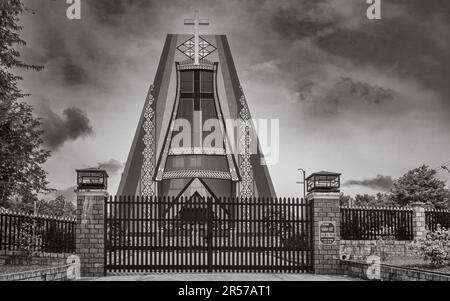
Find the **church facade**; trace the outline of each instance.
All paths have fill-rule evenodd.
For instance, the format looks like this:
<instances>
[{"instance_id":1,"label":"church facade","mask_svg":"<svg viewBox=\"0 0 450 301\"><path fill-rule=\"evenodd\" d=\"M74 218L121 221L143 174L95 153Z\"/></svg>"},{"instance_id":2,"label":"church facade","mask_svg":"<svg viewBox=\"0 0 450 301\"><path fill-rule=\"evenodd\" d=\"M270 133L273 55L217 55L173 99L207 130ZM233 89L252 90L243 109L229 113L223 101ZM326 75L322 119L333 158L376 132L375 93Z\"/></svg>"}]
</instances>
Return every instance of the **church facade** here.
<instances>
[{"instance_id":1,"label":"church facade","mask_svg":"<svg viewBox=\"0 0 450 301\"><path fill-rule=\"evenodd\" d=\"M166 39L154 81L148 93L116 195L160 196L189 198L194 196L202 198L211 197L215 199L222 197L272 197L276 196L268 169L264 162L251 116L236 70L226 35L187 35L169 34Z\"/></svg>"}]
</instances>

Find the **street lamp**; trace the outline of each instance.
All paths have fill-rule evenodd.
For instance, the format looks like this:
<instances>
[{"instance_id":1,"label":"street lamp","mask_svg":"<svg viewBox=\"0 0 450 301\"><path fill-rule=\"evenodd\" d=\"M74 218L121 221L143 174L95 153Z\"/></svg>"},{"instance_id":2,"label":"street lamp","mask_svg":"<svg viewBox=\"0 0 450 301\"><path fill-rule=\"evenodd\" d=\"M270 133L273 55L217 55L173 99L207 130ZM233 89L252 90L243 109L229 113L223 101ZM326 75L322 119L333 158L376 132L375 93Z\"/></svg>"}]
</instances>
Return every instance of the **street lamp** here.
<instances>
[{"instance_id":1,"label":"street lamp","mask_svg":"<svg viewBox=\"0 0 450 301\"><path fill-rule=\"evenodd\" d=\"M339 192L340 186L340 173L329 172L325 171L320 171L322 172L317 172L310 175L306 180L309 194L311 192Z\"/></svg>"},{"instance_id":2,"label":"street lamp","mask_svg":"<svg viewBox=\"0 0 450 301\"><path fill-rule=\"evenodd\" d=\"M107 189L107 185L108 175L106 171L102 169L94 168L89 168L85 169L76 169L77 175L77 189Z\"/></svg>"},{"instance_id":3,"label":"street lamp","mask_svg":"<svg viewBox=\"0 0 450 301\"><path fill-rule=\"evenodd\" d=\"M445 165L441 167L442 169L448 171L450 174L450 169Z\"/></svg>"},{"instance_id":4,"label":"street lamp","mask_svg":"<svg viewBox=\"0 0 450 301\"><path fill-rule=\"evenodd\" d=\"M301 171L303 175L303 181L301 182L297 182L295 183L302 184L303 186L303 199L306 200L306 182L305 184L306 178L306 173L304 169L300 168L299 167L298 171Z\"/></svg>"}]
</instances>

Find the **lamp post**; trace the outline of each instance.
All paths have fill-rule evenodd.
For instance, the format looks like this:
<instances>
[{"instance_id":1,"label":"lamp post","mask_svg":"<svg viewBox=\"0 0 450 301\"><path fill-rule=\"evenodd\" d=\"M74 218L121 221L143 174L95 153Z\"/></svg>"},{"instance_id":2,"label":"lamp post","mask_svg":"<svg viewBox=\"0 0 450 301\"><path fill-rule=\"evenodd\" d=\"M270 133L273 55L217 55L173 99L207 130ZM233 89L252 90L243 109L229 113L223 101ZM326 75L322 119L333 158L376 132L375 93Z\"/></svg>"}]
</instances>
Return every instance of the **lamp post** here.
<instances>
[{"instance_id":1,"label":"lamp post","mask_svg":"<svg viewBox=\"0 0 450 301\"><path fill-rule=\"evenodd\" d=\"M301 182L297 182L295 183L302 184L303 186L303 199L306 200L306 182L305 184L306 178L306 173L304 169L300 168L299 167L298 171L301 171L303 175L303 181Z\"/></svg>"},{"instance_id":2,"label":"lamp post","mask_svg":"<svg viewBox=\"0 0 450 301\"><path fill-rule=\"evenodd\" d=\"M450 174L450 169L445 165L441 167L442 169L448 171Z\"/></svg>"},{"instance_id":3,"label":"lamp post","mask_svg":"<svg viewBox=\"0 0 450 301\"><path fill-rule=\"evenodd\" d=\"M322 172L317 172L310 175L306 180L307 187L308 193L317 192L327 192L325 193L334 192L340 192L340 178L341 174L332 172L324 171L320 171Z\"/></svg>"}]
</instances>

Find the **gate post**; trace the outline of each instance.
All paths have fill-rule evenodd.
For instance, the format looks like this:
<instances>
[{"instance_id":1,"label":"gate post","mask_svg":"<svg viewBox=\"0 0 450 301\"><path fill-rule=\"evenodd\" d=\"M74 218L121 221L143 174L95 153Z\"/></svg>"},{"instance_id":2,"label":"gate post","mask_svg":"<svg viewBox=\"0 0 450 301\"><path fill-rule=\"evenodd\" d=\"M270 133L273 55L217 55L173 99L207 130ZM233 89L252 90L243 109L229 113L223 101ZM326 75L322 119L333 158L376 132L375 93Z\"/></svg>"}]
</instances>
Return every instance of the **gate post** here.
<instances>
[{"instance_id":1,"label":"gate post","mask_svg":"<svg viewBox=\"0 0 450 301\"><path fill-rule=\"evenodd\" d=\"M83 183L83 174L92 176L94 172L102 172L107 177L106 172L97 170L77 170L78 176L78 187L75 191L77 197L76 218L75 250L80 259L81 265L81 277L100 277L104 275L104 232L104 206L105 200L108 196L106 189L106 181L103 186L94 186L91 181L86 180L89 184Z\"/></svg>"},{"instance_id":2,"label":"gate post","mask_svg":"<svg viewBox=\"0 0 450 301\"><path fill-rule=\"evenodd\" d=\"M427 232L426 227L426 217L425 219L426 213L425 204L420 202L418 202L410 204L410 207L413 208L413 239L421 239L425 237Z\"/></svg>"},{"instance_id":3,"label":"gate post","mask_svg":"<svg viewBox=\"0 0 450 301\"><path fill-rule=\"evenodd\" d=\"M314 272L317 274L340 274L340 260L339 256L340 252L340 220L339 193L325 193L313 192L308 194L307 198L312 207L313 217L313 258Z\"/></svg>"}]
</instances>

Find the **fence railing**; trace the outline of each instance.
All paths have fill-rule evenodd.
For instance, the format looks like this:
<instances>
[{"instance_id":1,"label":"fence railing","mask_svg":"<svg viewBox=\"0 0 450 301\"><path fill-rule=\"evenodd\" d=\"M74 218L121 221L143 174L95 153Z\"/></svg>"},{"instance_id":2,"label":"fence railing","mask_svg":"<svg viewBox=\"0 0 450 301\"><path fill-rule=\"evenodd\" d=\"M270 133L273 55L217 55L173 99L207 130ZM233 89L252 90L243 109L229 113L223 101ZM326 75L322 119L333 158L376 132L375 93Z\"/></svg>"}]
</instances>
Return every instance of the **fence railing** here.
<instances>
[{"instance_id":1,"label":"fence railing","mask_svg":"<svg viewBox=\"0 0 450 301\"><path fill-rule=\"evenodd\" d=\"M190 198L118 196L105 201L105 254L107 270L115 272L136 271L209 271L254 271L276 272L286 271L297 272L313 270L313 233L312 206L303 200L295 199L259 198L205 198L194 196Z\"/></svg>"},{"instance_id":2,"label":"fence railing","mask_svg":"<svg viewBox=\"0 0 450 301\"><path fill-rule=\"evenodd\" d=\"M33 215L22 213L0 208L0 250L14 250L59 253L73 253L75 250L75 229L76 221L72 218L59 218L51 216Z\"/></svg>"},{"instance_id":3,"label":"fence railing","mask_svg":"<svg viewBox=\"0 0 450 301\"><path fill-rule=\"evenodd\" d=\"M341 223L340 227L341 239L348 240L375 240L381 238L390 238L398 240L413 240L413 210L409 208L379 207L341 207Z\"/></svg>"},{"instance_id":4,"label":"fence railing","mask_svg":"<svg viewBox=\"0 0 450 301\"><path fill-rule=\"evenodd\" d=\"M434 209L432 210L427 210L425 213L425 221L427 228L431 231L436 231L439 224L442 228L446 229L450 229L450 210L444 210Z\"/></svg>"}]
</instances>

